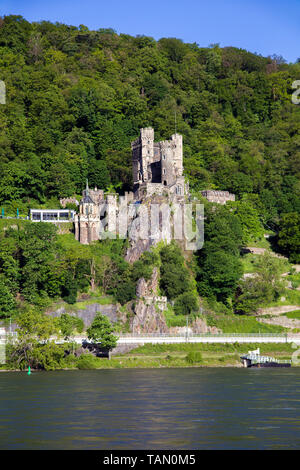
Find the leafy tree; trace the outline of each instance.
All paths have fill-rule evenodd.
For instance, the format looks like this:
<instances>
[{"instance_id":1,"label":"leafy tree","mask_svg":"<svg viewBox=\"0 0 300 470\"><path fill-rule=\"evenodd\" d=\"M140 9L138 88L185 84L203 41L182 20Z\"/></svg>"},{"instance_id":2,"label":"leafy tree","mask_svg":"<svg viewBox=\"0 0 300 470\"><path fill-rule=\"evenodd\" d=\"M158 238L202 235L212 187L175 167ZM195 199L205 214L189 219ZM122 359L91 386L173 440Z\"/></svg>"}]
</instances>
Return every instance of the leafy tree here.
<instances>
[{"instance_id":1,"label":"leafy tree","mask_svg":"<svg viewBox=\"0 0 300 470\"><path fill-rule=\"evenodd\" d=\"M16 310L16 303L15 298L5 283L4 280L0 278L0 318L6 318L11 316Z\"/></svg>"},{"instance_id":2,"label":"leafy tree","mask_svg":"<svg viewBox=\"0 0 300 470\"><path fill-rule=\"evenodd\" d=\"M242 232L242 243L245 247L246 244L252 240L259 239L263 236L264 231L261 223L259 218L259 214L256 208L249 202L245 200L236 202L236 214L241 224Z\"/></svg>"},{"instance_id":3,"label":"leafy tree","mask_svg":"<svg viewBox=\"0 0 300 470\"><path fill-rule=\"evenodd\" d=\"M238 281L242 275L243 271L239 256L242 243L242 228L239 220L229 208L220 207L215 209L208 206L206 211L207 217L205 233L205 241L203 249L195 254L195 259L197 267L197 286L200 295L213 298L214 296L219 301L226 303L233 294L237 286Z\"/></svg>"},{"instance_id":4,"label":"leafy tree","mask_svg":"<svg viewBox=\"0 0 300 470\"><path fill-rule=\"evenodd\" d=\"M241 278L243 271L241 263L239 259L226 251L218 251L214 250L206 250L206 255L198 276L198 288L200 295L207 296L207 297L216 296L217 300L220 301L226 302L236 289L238 281Z\"/></svg>"},{"instance_id":5,"label":"leafy tree","mask_svg":"<svg viewBox=\"0 0 300 470\"><path fill-rule=\"evenodd\" d=\"M110 350L117 346L117 337L113 333L113 328L108 318L100 313L97 313L91 325L87 330L88 338L95 343L100 343L102 348Z\"/></svg>"},{"instance_id":6,"label":"leafy tree","mask_svg":"<svg viewBox=\"0 0 300 470\"><path fill-rule=\"evenodd\" d=\"M291 262L297 263L300 262L300 214L295 212L284 215L280 222L279 226L278 241L278 245L289 258Z\"/></svg>"},{"instance_id":7,"label":"leafy tree","mask_svg":"<svg viewBox=\"0 0 300 470\"><path fill-rule=\"evenodd\" d=\"M199 307L197 298L194 292L185 292L177 297L174 304L174 310L176 315L187 315L197 311L198 307Z\"/></svg>"},{"instance_id":8,"label":"leafy tree","mask_svg":"<svg viewBox=\"0 0 300 470\"><path fill-rule=\"evenodd\" d=\"M256 272L253 277L248 278L241 280L236 291L234 303L235 312L241 314L249 314L255 312L256 309L261 306L277 300L284 291L285 283L281 275L283 270L286 269L285 262L277 258L266 252L265 254L259 257L254 266Z\"/></svg>"},{"instance_id":9,"label":"leafy tree","mask_svg":"<svg viewBox=\"0 0 300 470\"><path fill-rule=\"evenodd\" d=\"M59 326L61 332L65 339L69 339L73 335L76 330L79 334L80 333L82 332L84 328L84 324L82 319L77 317L72 316L68 314L64 313L59 317L58 322L58 328Z\"/></svg>"},{"instance_id":10,"label":"leafy tree","mask_svg":"<svg viewBox=\"0 0 300 470\"><path fill-rule=\"evenodd\" d=\"M189 272L185 266L185 262L178 245L174 242L163 247L160 252L161 263L160 274L160 286L162 293L172 300L187 291L191 290L192 285Z\"/></svg>"},{"instance_id":11,"label":"leafy tree","mask_svg":"<svg viewBox=\"0 0 300 470\"><path fill-rule=\"evenodd\" d=\"M64 351L55 344L55 342L50 340L50 337L58 333L57 325L55 319L30 308L25 311L18 316L17 321L18 329L17 327L18 340L11 348L9 362L16 363L21 370L28 366L39 368L55 368L57 361L52 355L58 356L59 360L64 356Z\"/></svg>"}]
</instances>

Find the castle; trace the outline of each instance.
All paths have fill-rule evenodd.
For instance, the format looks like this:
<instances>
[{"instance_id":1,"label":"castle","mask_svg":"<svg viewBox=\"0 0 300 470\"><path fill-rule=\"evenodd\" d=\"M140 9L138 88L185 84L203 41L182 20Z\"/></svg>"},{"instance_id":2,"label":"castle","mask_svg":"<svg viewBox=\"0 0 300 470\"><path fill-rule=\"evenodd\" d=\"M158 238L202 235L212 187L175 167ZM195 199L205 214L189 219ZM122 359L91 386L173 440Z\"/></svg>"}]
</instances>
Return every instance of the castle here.
<instances>
[{"instance_id":1,"label":"castle","mask_svg":"<svg viewBox=\"0 0 300 470\"><path fill-rule=\"evenodd\" d=\"M103 190L96 188L92 190L86 185L79 207L79 213L75 215L74 221L75 227L75 237L81 244L87 244L100 239L100 234L104 232L115 233L117 226L117 218L120 202L125 206L143 203L149 198L160 198L166 200L171 204L176 203L183 204L189 195L189 189L183 174L183 155L182 136L174 133L169 140L154 142L154 130L150 128L140 129L140 136L131 144L132 152L133 192L127 192L122 198L115 194L105 194ZM224 204L228 200L234 200L234 196L227 192L219 191L208 191L203 193L204 197L215 202ZM129 212L128 212L131 223L137 215L132 212L131 217Z\"/></svg>"},{"instance_id":2,"label":"castle","mask_svg":"<svg viewBox=\"0 0 300 470\"><path fill-rule=\"evenodd\" d=\"M138 139L131 143L132 153L133 181L135 198L140 199L156 194L162 194L167 193L182 197L189 192L185 183L183 173L183 159L182 136L178 134L172 135L170 140L154 142L154 130L151 128L145 128L140 130L140 135Z\"/></svg>"},{"instance_id":3,"label":"castle","mask_svg":"<svg viewBox=\"0 0 300 470\"><path fill-rule=\"evenodd\" d=\"M140 129L140 137L131 144L132 150L133 192L127 192L123 198L123 203L127 204L131 202L141 202L147 198L155 195L166 196L173 201L183 201L188 192L188 187L184 180L183 171L182 136L178 134L174 134L169 141L154 142L154 130L150 128ZM104 194L103 190L95 188L94 190L90 190L87 183L79 208L79 212L75 217L75 238L83 244L88 244L93 241L100 239L100 231L105 231L113 233L116 229L116 219L118 200L118 194Z\"/></svg>"}]
</instances>

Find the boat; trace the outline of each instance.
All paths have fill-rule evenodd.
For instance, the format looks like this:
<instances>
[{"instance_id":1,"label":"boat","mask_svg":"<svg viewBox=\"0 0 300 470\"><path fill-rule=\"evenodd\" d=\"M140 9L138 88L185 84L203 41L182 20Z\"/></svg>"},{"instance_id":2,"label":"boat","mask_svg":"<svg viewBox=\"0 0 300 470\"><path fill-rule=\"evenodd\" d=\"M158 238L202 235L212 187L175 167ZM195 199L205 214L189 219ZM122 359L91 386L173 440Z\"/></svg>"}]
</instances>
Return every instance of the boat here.
<instances>
[{"instance_id":1,"label":"boat","mask_svg":"<svg viewBox=\"0 0 300 470\"><path fill-rule=\"evenodd\" d=\"M260 355L260 348L255 349L257 350L250 351L242 356L240 358L245 368L252 367L258 368L267 367L291 367L291 360L283 360L279 361L279 360L272 357Z\"/></svg>"}]
</instances>

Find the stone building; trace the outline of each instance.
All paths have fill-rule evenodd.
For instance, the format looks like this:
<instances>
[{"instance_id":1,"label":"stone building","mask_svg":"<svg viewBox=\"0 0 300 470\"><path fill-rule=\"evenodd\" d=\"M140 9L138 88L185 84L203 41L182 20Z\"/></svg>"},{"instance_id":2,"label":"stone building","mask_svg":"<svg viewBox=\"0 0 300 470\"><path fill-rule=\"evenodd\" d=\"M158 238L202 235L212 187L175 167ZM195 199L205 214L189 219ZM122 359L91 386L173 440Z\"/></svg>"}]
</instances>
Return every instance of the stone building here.
<instances>
[{"instance_id":1,"label":"stone building","mask_svg":"<svg viewBox=\"0 0 300 470\"><path fill-rule=\"evenodd\" d=\"M201 192L202 196L204 197L210 202L222 204L226 204L226 202L231 201L235 201L235 195L227 191L211 190L206 190Z\"/></svg>"},{"instance_id":2,"label":"stone building","mask_svg":"<svg viewBox=\"0 0 300 470\"><path fill-rule=\"evenodd\" d=\"M154 194L161 195L168 194L182 197L189 191L185 183L183 173L183 157L182 136L178 134L172 135L170 140L154 142L154 132L153 128L140 129L140 137L131 144L132 152L132 163L134 192L136 200L144 197L148 197Z\"/></svg>"},{"instance_id":3,"label":"stone building","mask_svg":"<svg viewBox=\"0 0 300 470\"><path fill-rule=\"evenodd\" d=\"M113 233L116 229L116 211L118 195L116 194L104 194L104 191L96 188L92 190L88 187L88 183L87 181L86 188L83 192L83 196L80 202L79 209L79 213L75 215L74 223L75 225L75 237L81 244L87 244L100 239L100 233L105 231ZM130 194L127 199L131 199Z\"/></svg>"},{"instance_id":4,"label":"stone building","mask_svg":"<svg viewBox=\"0 0 300 470\"><path fill-rule=\"evenodd\" d=\"M87 244L102 238L101 233L106 232L116 233L118 221L118 216L121 212L120 202L128 206L128 236L132 245L133 260L153 243L150 239L137 241L132 240L131 234L134 226L139 224L142 219L138 214L137 205L140 205L140 214L142 209L149 210L149 202L162 203L167 202L168 204L177 203L182 206L189 195L189 189L183 174L183 155L182 136L178 134L172 135L170 140L154 142L154 128L142 128L139 137L131 144L132 152L133 192L125 193L124 197L120 197L116 194L105 194L103 190L98 189L90 190L87 184L79 205L79 213L75 215L75 237L80 243ZM229 200L234 200L235 196L226 191L203 191L202 195L212 202L224 204ZM167 228L167 235L163 230L157 238L167 240L172 239L172 226ZM127 259L131 259L130 250Z\"/></svg>"}]
</instances>

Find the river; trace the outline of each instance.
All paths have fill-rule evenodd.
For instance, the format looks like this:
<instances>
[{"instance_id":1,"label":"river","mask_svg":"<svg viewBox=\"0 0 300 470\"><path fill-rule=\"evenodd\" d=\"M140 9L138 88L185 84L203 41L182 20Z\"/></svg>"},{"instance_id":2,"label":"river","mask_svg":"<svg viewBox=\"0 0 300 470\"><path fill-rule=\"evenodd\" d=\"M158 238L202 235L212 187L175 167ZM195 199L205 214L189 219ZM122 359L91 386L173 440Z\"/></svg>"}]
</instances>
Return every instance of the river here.
<instances>
[{"instance_id":1,"label":"river","mask_svg":"<svg viewBox=\"0 0 300 470\"><path fill-rule=\"evenodd\" d=\"M26 373L0 372L0 449L136 449L167 450L182 449L190 450L203 449L300 449L300 368L282 369L189 368L185 369L146 369L34 372L28 377Z\"/></svg>"}]
</instances>

